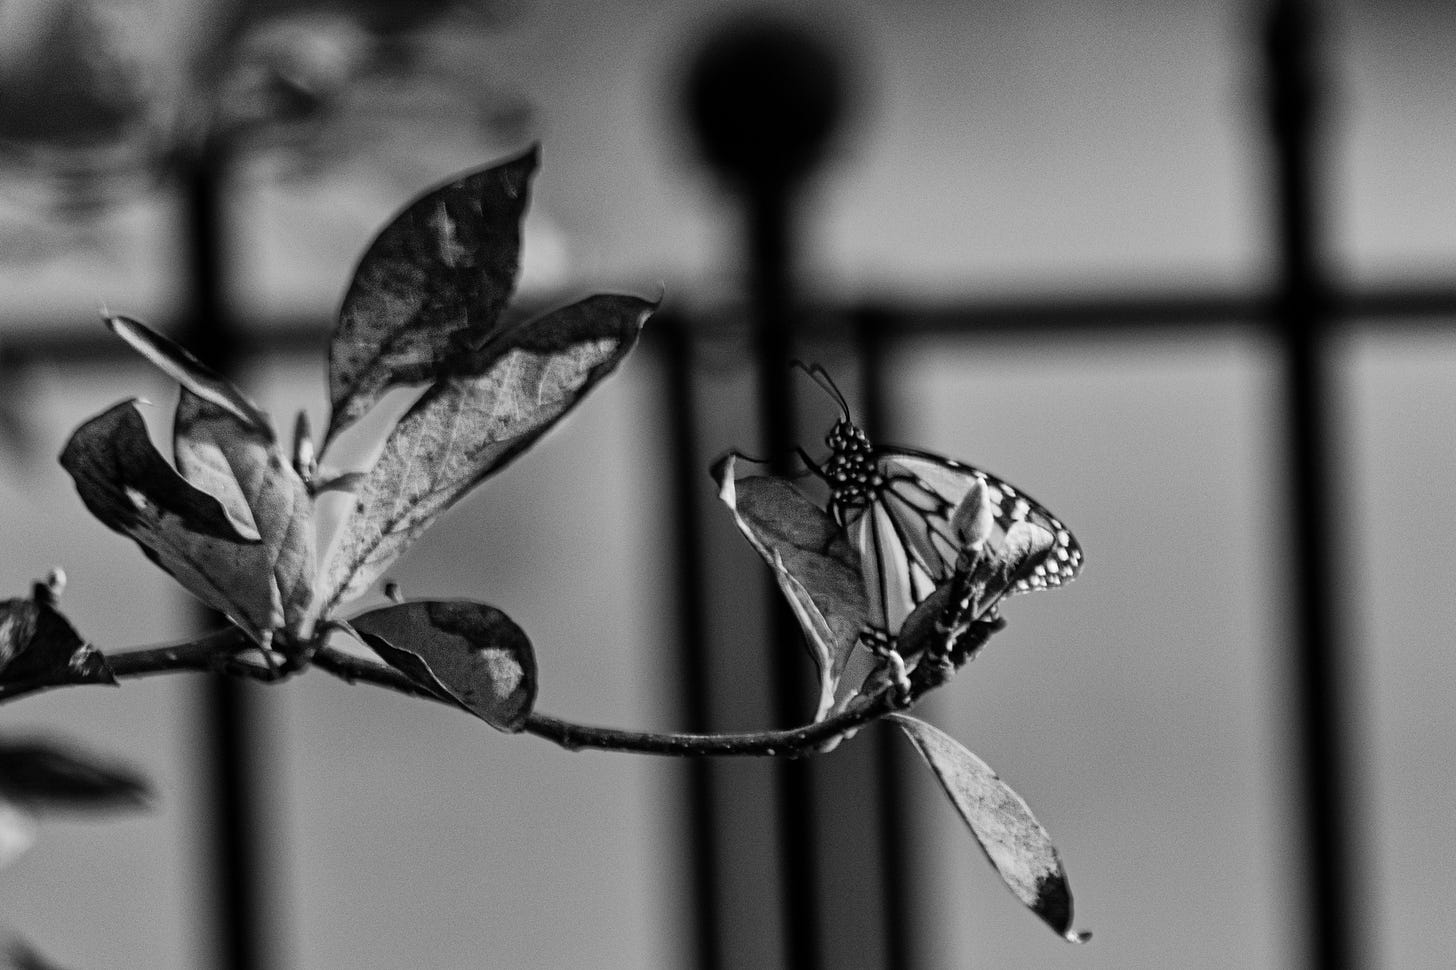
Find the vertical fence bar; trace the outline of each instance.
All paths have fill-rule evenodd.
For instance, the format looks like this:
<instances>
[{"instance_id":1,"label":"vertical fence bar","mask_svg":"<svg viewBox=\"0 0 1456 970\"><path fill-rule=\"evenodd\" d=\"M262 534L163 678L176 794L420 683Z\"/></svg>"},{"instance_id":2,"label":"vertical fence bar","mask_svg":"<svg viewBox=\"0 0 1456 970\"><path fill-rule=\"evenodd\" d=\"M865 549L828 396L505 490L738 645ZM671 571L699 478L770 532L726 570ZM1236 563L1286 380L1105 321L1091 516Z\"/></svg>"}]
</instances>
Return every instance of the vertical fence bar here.
<instances>
[{"instance_id":1,"label":"vertical fence bar","mask_svg":"<svg viewBox=\"0 0 1456 970\"><path fill-rule=\"evenodd\" d=\"M198 702L203 709L207 820L211 827L208 859L213 883L212 909L217 935L217 965L224 970L261 970L264 966L260 912L261 870L257 825L256 781L252 776L257 714L247 684L219 674L209 674L199 686ZM188 296L181 342L205 363L225 374L235 369L239 339L227 308L225 281L226 227L224 185L226 159L221 145L210 139L183 158L182 187L187 232ZM199 609L199 622L214 626L219 622L218 614Z\"/></svg>"},{"instance_id":2,"label":"vertical fence bar","mask_svg":"<svg viewBox=\"0 0 1456 970\"><path fill-rule=\"evenodd\" d=\"M916 813L906 794L905 754L908 748L898 731L882 724L877 727L875 757L877 779L878 846L881 870L881 893L887 970L912 970L924 964L912 926L914 893L911 888L915 845L910 824ZM889 422L884 358L891 333L890 315L879 307L863 307L854 316L855 355L859 364L861 423L871 441L879 441Z\"/></svg>"},{"instance_id":3,"label":"vertical fence bar","mask_svg":"<svg viewBox=\"0 0 1456 970\"><path fill-rule=\"evenodd\" d=\"M751 300L754 310L754 351L759 393L758 423L772 474L791 475L796 413L789 361L792 354L789 266L789 200L786 192L756 191L749 196L751 283ZM821 965L817 840L812 763L802 759L782 759L776 764L780 870L787 966L791 970L813 970ZM809 694L802 664L793 663L803 652L796 646L801 634L773 579L768 580L769 611L768 662L772 708L777 727L792 727L805 721L804 698Z\"/></svg>"},{"instance_id":4,"label":"vertical fence bar","mask_svg":"<svg viewBox=\"0 0 1456 970\"><path fill-rule=\"evenodd\" d=\"M704 482L697 451L697 413L694 396L692 336L683 318L660 319L656 328L665 345L666 389L673 517L678 637L684 648L680 661L681 690L686 731L705 734L713 728L710 715L711 686L709 669L704 572L705 554L698 497ZM721 970L723 963L716 813L712 759L700 758L686 760L689 859L695 963L698 970Z\"/></svg>"},{"instance_id":5,"label":"vertical fence bar","mask_svg":"<svg viewBox=\"0 0 1456 970\"><path fill-rule=\"evenodd\" d=\"M1330 300L1320 261L1317 160L1319 92L1314 4L1302 0L1276 0L1269 9L1265 38L1269 77L1269 108L1274 154L1280 272L1276 320L1283 360L1291 519L1293 526L1296 673L1300 764L1307 856L1297 896L1308 894L1309 965L1317 970L1340 970L1362 966L1351 883L1352 819L1346 776L1352 767L1348 752L1350 705L1342 703L1342 675L1335 620L1335 512L1331 488L1331 395L1325 353Z\"/></svg>"},{"instance_id":6,"label":"vertical fence bar","mask_svg":"<svg viewBox=\"0 0 1456 970\"><path fill-rule=\"evenodd\" d=\"M687 105L704 157L737 192L746 218L752 339L758 383L760 439L773 474L791 473L797 414L789 367L794 345L792 220L801 189L823 157L841 112L840 67L835 53L807 26L760 13L731 21L710 40L689 72ZM777 822L785 960L787 970L816 970L823 964L818 847L812 766L807 760L781 760L776 767ZM767 661L775 723L786 728L805 721L809 692L798 627L773 582L769 582Z\"/></svg>"}]
</instances>

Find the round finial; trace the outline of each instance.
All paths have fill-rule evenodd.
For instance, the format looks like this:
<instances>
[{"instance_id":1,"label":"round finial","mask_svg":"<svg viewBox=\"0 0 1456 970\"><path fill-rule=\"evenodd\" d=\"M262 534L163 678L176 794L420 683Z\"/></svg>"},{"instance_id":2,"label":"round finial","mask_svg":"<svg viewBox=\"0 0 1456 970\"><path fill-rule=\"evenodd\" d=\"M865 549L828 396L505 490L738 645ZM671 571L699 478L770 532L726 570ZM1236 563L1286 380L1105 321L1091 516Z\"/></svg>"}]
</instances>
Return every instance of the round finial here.
<instances>
[{"instance_id":1,"label":"round finial","mask_svg":"<svg viewBox=\"0 0 1456 970\"><path fill-rule=\"evenodd\" d=\"M823 158L844 110L844 67L840 57L823 34L793 21L762 13L733 19L715 30L687 68L685 107L703 156L719 173L751 190L783 189L807 176Z\"/></svg>"}]
</instances>

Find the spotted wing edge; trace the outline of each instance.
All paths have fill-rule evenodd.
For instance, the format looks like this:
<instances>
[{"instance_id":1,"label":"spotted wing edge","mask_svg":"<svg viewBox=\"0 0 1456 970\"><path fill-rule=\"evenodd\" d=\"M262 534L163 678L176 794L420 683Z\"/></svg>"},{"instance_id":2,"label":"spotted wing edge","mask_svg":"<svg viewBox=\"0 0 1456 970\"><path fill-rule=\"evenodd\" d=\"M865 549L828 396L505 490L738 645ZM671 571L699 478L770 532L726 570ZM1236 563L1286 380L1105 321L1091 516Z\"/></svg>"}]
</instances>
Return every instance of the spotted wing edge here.
<instances>
[{"instance_id":1,"label":"spotted wing edge","mask_svg":"<svg viewBox=\"0 0 1456 970\"><path fill-rule=\"evenodd\" d=\"M1017 521L1028 521L1049 531L1054 536L1054 544L1045 561L1028 576L1018 580L1009 592L1024 592L1061 586L1078 576L1084 562L1084 555L1079 543L1058 517L1026 492L1003 479L982 469L931 453L909 448L879 447L874 452L877 469L890 482L912 477L922 494L939 496L944 504L935 514L946 520L976 479L983 481L989 489L996 524L1002 533ZM941 569L930 572L945 575L954 565L954 558L936 547ZM930 565L926 546L910 547L923 562ZM925 516L926 510L891 492ZM870 506L885 504L883 497L878 497ZM906 474L897 475L892 465L898 465Z\"/></svg>"}]
</instances>

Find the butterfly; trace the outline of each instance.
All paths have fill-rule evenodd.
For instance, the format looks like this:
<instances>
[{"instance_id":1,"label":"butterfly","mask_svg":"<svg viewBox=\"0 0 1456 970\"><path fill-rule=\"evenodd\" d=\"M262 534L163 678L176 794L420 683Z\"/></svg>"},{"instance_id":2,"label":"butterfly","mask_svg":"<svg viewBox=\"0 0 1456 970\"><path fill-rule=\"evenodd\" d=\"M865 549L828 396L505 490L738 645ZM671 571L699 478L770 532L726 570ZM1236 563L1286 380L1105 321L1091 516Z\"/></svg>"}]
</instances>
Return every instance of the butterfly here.
<instances>
[{"instance_id":1,"label":"butterfly","mask_svg":"<svg viewBox=\"0 0 1456 970\"><path fill-rule=\"evenodd\" d=\"M1023 522L1049 533L1050 548L1034 568L1015 577L999 595L1057 587L1075 578L1084 562L1081 547L1060 520L1026 493L986 471L931 453L912 449L872 445L864 431L855 424L846 401L822 366L797 364L840 405L841 415L824 439L831 455L818 465L800 448L800 458L830 489L829 511L859 553L868 607L866 626L868 638L882 644L893 640L908 615L938 587L951 579L964 552L957 512L978 483L991 514L985 542L993 549L1005 549L1008 530Z\"/></svg>"}]
</instances>

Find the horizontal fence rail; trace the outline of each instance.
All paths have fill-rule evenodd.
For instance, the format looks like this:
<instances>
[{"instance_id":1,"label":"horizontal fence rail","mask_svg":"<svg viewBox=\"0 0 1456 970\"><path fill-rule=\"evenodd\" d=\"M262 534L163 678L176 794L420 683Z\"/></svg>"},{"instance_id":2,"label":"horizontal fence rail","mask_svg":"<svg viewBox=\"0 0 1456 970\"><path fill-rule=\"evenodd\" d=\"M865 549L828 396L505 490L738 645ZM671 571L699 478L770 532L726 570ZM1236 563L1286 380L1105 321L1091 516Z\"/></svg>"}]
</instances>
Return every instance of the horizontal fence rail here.
<instances>
[{"instance_id":1,"label":"horizontal fence rail","mask_svg":"<svg viewBox=\"0 0 1456 970\"><path fill-rule=\"evenodd\" d=\"M1279 299L1272 286L1221 290L1134 290L1090 296L1008 296L1001 299L930 302L890 298L847 304L804 306L798 328L803 339L848 338L864 314L882 314L892 338L948 336L1058 336L1127 337L1232 332L1266 335ZM1326 288L1325 307L1332 325L1356 329L1370 327L1390 335L1449 330L1456 321L1456 285L1433 280L1342 288L1337 283ZM99 322L93 327L79 327L74 319L41 319L29 316L0 323L0 375L33 363L108 363L131 356ZM272 319L240 330L240 344L232 350L239 360L326 353L333 321L315 316ZM702 320L673 311L670 303L642 333L643 347L655 348L659 341L674 339L661 332L666 326L683 327L692 335L707 332ZM181 318L165 315L145 322L167 333L179 333ZM723 313L730 326L748 327L741 313ZM733 331L714 326L713 338L731 336ZM539 301L530 308L535 312L558 304ZM639 288L644 292L655 291L655 284Z\"/></svg>"}]
</instances>

